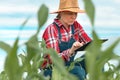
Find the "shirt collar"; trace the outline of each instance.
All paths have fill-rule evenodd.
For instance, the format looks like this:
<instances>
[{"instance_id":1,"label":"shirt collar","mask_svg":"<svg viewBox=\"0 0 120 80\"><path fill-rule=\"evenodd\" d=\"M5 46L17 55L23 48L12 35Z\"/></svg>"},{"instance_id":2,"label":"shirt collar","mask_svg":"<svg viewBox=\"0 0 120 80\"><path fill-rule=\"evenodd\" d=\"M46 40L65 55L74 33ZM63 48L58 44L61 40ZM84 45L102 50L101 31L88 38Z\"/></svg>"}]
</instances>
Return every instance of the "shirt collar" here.
<instances>
[{"instance_id":1,"label":"shirt collar","mask_svg":"<svg viewBox=\"0 0 120 80\"><path fill-rule=\"evenodd\" d=\"M64 25L58 20L60 19L55 18L54 21L59 27L62 27Z\"/></svg>"}]
</instances>

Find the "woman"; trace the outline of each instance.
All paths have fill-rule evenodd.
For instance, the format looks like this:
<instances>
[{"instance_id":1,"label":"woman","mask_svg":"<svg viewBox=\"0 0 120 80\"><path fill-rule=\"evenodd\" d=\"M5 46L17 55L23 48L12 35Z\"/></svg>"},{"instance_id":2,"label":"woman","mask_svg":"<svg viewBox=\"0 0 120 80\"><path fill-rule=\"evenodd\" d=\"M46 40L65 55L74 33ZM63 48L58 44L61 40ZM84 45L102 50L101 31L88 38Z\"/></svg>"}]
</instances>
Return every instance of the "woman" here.
<instances>
[{"instance_id":1,"label":"woman","mask_svg":"<svg viewBox=\"0 0 120 80\"><path fill-rule=\"evenodd\" d=\"M85 10L81 10L78 5L78 0L60 0L59 9L56 11L51 13L54 14L58 14L56 18L54 19L53 23L49 25L46 29L43 34L43 39L45 40L47 47L48 48L52 48L56 50L60 56L64 59L66 67L67 65L68 67L73 60L75 55L75 50L79 48L85 44L91 41L90 37L88 37L88 36L85 32L80 24L76 21L77 15L77 13L83 13L84 11ZM84 68L77 65L75 65L75 67L69 72L75 75L80 79L78 80L84 80L85 76L86 76ZM45 73L45 76L50 75L51 77L51 71L49 71ZM47 61L42 65L42 67L46 67L47 63ZM46 58L48 58L51 56L46 56ZM49 63L51 63L51 61L48 62Z\"/></svg>"}]
</instances>

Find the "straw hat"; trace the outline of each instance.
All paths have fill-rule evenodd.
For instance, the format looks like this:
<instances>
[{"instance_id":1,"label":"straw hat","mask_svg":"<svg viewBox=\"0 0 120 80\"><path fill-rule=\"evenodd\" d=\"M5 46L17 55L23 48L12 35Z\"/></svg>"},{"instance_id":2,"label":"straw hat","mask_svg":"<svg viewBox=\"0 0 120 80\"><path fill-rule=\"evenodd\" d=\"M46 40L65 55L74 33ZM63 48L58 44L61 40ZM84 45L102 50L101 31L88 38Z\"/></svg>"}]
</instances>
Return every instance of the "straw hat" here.
<instances>
[{"instance_id":1,"label":"straw hat","mask_svg":"<svg viewBox=\"0 0 120 80\"><path fill-rule=\"evenodd\" d=\"M80 13L84 13L85 11L80 9L78 4L78 0L60 0L59 7L60 8L56 11L50 13L52 14L57 13L64 11L68 11Z\"/></svg>"}]
</instances>

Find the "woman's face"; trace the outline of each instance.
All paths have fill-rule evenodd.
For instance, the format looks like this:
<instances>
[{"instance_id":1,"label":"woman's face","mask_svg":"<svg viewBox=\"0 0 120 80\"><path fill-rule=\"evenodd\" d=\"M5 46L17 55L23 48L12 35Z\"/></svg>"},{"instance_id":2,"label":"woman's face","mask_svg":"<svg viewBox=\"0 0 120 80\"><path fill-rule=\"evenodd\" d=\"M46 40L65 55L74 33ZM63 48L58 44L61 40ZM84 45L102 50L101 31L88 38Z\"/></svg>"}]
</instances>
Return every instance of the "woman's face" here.
<instances>
[{"instance_id":1,"label":"woman's face","mask_svg":"<svg viewBox=\"0 0 120 80\"><path fill-rule=\"evenodd\" d=\"M60 18L65 25L72 25L76 19L77 17L77 13L73 12L65 11L60 13L61 17L62 18Z\"/></svg>"}]
</instances>

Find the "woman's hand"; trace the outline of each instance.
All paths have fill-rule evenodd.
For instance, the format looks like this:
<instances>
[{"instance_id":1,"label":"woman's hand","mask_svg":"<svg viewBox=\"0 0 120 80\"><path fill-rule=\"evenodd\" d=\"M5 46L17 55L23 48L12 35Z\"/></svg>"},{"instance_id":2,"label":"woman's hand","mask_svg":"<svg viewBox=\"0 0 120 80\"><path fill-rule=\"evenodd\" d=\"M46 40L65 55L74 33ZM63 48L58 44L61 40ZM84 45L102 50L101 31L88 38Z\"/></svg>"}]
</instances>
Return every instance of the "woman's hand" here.
<instances>
[{"instance_id":1,"label":"woman's hand","mask_svg":"<svg viewBox=\"0 0 120 80\"><path fill-rule=\"evenodd\" d=\"M77 41L76 42L75 41L69 51L70 55L74 54L75 50L79 48L84 45L84 42L81 42L81 43Z\"/></svg>"}]
</instances>

